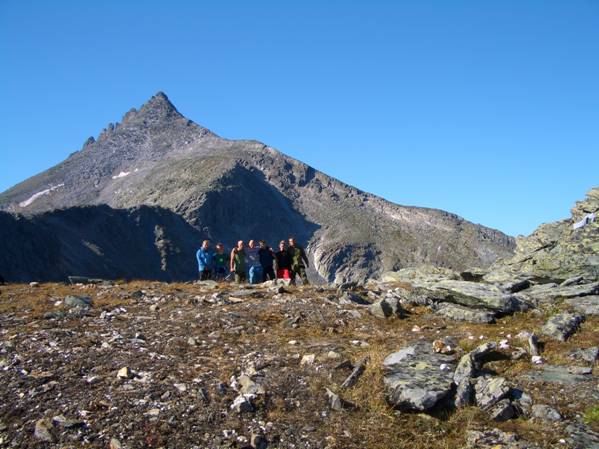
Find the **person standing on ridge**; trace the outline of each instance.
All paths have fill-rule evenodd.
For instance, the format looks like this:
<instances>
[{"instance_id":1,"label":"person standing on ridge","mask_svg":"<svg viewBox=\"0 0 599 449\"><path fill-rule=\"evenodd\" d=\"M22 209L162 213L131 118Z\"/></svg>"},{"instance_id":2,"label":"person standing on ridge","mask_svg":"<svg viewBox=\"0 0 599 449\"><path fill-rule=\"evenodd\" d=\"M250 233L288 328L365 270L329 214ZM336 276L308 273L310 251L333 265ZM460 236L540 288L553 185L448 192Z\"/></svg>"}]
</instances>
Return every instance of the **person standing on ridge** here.
<instances>
[{"instance_id":1,"label":"person standing on ridge","mask_svg":"<svg viewBox=\"0 0 599 449\"><path fill-rule=\"evenodd\" d=\"M306 273L306 268L310 265L304 249L301 246L297 245L296 241L294 237L290 237L288 241L289 241L289 252L291 259L291 283L295 285L296 276L299 275L302 280L304 286L309 284Z\"/></svg>"},{"instance_id":2,"label":"person standing on ridge","mask_svg":"<svg viewBox=\"0 0 599 449\"><path fill-rule=\"evenodd\" d=\"M214 271L214 280L221 281L225 278L226 274L226 256L224 252L224 245L220 242L216 244L216 251L213 255Z\"/></svg>"},{"instance_id":3,"label":"person standing on ridge","mask_svg":"<svg viewBox=\"0 0 599 449\"><path fill-rule=\"evenodd\" d=\"M210 244L210 240L204 240L200 249L197 251L196 256L198 264L199 274L201 282L202 281L211 279L212 265L213 260L212 258L212 254L209 250Z\"/></svg>"},{"instance_id":4,"label":"person standing on ridge","mask_svg":"<svg viewBox=\"0 0 599 449\"><path fill-rule=\"evenodd\" d=\"M291 257L286 247L286 242L282 239L279 244L279 251L275 254L276 260L276 270L277 278L286 279L291 279Z\"/></svg>"},{"instance_id":5,"label":"person standing on ridge","mask_svg":"<svg viewBox=\"0 0 599 449\"><path fill-rule=\"evenodd\" d=\"M274 265L275 255L272 249L268 246L264 240L260 240L259 245L260 248L259 253L260 261L262 268L263 275L262 282L266 282L268 280L275 280Z\"/></svg>"},{"instance_id":6,"label":"person standing on ridge","mask_svg":"<svg viewBox=\"0 0 599 449\"><path fill-rule=\"evenodd\" d=\"M244 249L244 242L240 240L235 248L231 251L230 262L230 270L235 276L235 282L238 283L246 282L247 279L246 274L246 255Z\"/></svg>"},{"instance_id":7,"label":"person standing on ridge","mask_svg":"<svg viewBox=\"0 0 599 449\"><path fill-rule=\"evenodd\" d=\"M262 266L260 260L260 248L256 246L254 240L250 240L248 243L248 247L246 250L246 255L248 267L248 279L250 284L256 284L262 282Z\"/></svg>"}]
</instances>

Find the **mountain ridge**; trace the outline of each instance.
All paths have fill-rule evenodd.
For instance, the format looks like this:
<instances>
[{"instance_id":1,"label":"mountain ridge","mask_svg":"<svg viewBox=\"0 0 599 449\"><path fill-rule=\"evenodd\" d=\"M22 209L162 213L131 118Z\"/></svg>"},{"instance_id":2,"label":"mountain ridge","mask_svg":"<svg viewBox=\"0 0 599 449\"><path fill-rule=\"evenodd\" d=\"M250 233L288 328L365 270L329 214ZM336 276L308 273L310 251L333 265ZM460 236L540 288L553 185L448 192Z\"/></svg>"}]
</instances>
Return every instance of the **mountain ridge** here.
<instances>
[{"instance_id":1,"label":"mountain ridge","mask_svg":"<svg viewBox=\"0 0 599 449\"><path fill-rule=\"evenodd\" d=\"M0 194L0 210L31 216L56 209L105 204L116 209L126 209L144 205L165 208L181 216L204 236L231 244L239 238L264 238L272 244L292 233L307 244L316 270L313 274L326 280L340 282L373 276L383 271L420 263L429 263L461 269L471 266L488 266L498 258L511 255L515 240L499 231L470 223L457 215L437 209L397 205L331 177L261 142L253 140L228 140L182 116L165 94L160 91L137 110L132 109L124 115L122 122L108 125L96 139L88 139L80 150L59 164L15 186Z\"/></svg>"}]
</instances>

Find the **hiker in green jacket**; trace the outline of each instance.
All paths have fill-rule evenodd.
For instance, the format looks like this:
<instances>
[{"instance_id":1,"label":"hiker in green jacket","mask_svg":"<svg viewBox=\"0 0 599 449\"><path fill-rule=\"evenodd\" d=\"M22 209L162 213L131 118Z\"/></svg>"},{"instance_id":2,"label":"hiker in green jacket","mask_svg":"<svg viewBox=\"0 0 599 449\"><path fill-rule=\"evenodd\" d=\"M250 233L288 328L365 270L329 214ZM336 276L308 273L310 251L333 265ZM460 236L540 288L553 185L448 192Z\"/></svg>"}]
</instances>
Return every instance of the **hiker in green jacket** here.
<instances>
[{"instance_id":1,"label":"hiker in green jacket","mask_svg":"<svg viewBox=\"0 0 599 449\"><path fill-rule=\"evenodd\" d=\"M295 285L295 279L298 274L302 280L303 285L308 285L309 283L306 273L306 268L310 265L304 249L301 246L297 245L296 241L294 237L290 237L288 241L289 245L288 251L291 257L291 283Z\"/></svg>"},{"instance_id":2,"label":"hiker in green jacket","mask_svg":"<svg viewBox=\"0 0 599 449\"><path fill-rule=\"evenodd\" d=\"M235 282L238 283L246 282L246 260L244 248L244 242L242 240L238 241L238 242L236 247L232 250L230 258L230 271L235 274Z\"/></svg>"}]
</instances>

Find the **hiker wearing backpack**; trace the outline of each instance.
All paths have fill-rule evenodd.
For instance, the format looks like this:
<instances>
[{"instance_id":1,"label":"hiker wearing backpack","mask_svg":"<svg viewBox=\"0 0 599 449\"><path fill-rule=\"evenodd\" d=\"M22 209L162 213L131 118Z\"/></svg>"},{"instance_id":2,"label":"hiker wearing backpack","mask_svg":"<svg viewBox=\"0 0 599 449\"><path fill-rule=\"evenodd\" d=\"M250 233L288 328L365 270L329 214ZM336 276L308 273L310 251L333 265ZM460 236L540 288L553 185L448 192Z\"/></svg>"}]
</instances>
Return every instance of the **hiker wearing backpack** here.
<instances>
[{"instance_id":1,"label":"hiker wearing backpack","mask_svg":"<svg viewBox=\"0 0 599 449\"><path fill-rule=\"evenodd\" d=\"M219 281L224 280L227 272L226 268L227 258L224 251L224 245L220 242L216 244L216 250L213 255L214 273L214 280Z\"/></svg>"},{"instance_id":2,"label":"hiker wearing backpack","mask_svg":"<svg viewBox=\"0 0 599 449\"><path fill-rule=\"evenodd\" d=\"M256 284L262 282L262 266L260 260L260 248L256 245L254 240L250 240L248 243L248 247L246 250L246 256L248 267L248 278L250 284Z\"/></svg>"},{"instance_id":3,"label":"hiker wearing backpack","mask_svg":"<svg viewBox=\"0 0 599 449\"><path fill-rule=\"evenodd\" d=\"M230 259L230 272L235 274L235 282L238 283L246 282L247 279L246 274L246 256L244 248L244 242L242 240L238 241L238 242L236 247L232 249Z\"/></svg>"},{"instance_id":4,"label":"hiker wearing backpack","mask_svg":"<svg viewBox=\"0 0 599 449\"><path fill-rule=\"evenodd\" d=\"M296 243L295 237L290 237L288 241L289 241L289 252L291 259L291 283L295 285L296 276L299 275L302 280L303 285L308 285L309 283L306 273L306 268L310 265L304 249Z\"/></svg>"},{"instance_id":5,"label":"hiker wearing backpack","mask_svg":"<svg viewBox=\"0 0 599 449\"><path fill-rule=\"evenodd\" d=\"M268 246L264 240L260 240L259 245L260 248L259 253L260 261L262 268L263 275L262 278L262 282L275 279L274 266L275 255L272 249Z\"/></svg>"},{"instance_id":6,"label":"hiker wearing backpack","mask_svg":"<svg viewBox=\"0 0 599 449\"><path fill-rule=\"evenodd\" d=\"M201 247L196 253L197 263L198 261L199 276L201 281L210 279L212 272L212 265L213 261L212 254L209 250L210 242L209 240L204 240Z\"/></svg>"}]
</instances>

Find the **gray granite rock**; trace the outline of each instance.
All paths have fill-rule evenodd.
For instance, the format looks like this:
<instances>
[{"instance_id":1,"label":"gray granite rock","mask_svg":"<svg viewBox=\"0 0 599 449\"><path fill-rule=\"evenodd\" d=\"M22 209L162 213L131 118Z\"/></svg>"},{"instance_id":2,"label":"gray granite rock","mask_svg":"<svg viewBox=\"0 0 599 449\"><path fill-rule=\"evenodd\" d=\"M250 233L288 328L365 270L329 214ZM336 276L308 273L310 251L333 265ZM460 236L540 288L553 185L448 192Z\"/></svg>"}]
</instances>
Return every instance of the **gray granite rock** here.
<instances>
[{"instance_id":1,"label":"gray granite rock","mask_svg":"<svg viewBox=\"0 0 599 449\"><path fill-rule=\"evenodd\" d=\"M591 375L571 373L569 367L553 365L545 365L540 369L536 370L532 370L522 374L522 378L534 382L547 382L568 385L574 385L583 382L589 382L598 379Z\"/></svg>"},{"instance_id":2,"label":"gray granite rock","mask_svg":"<svg viewBox=\"0 0 599 449\"><path fill-rule=\"evenodd\" d=\"M91 297L87 296L72 296L70 295L65 297L64 302L65 306L69 307L78 308L89 308L92 303Z\"/></svg>"},{"instance_id":3,"label":"gray granite rock","mask_svg":"<svg viewBox=\"0 0 599 449\"><path fill-rule=\"evenodd\" d=\"M497 376L497 377L484 376L477 378L475 385L475 392L476 402L478 406L484 409L487 409L508 396L510 392L510 387L505 378Z\"/></svg>"},{"instance_id":4,"label":"gray granite rock","mask_svg":"<svg viewBox=\"0 0 599 449\"><path fill-rule=\"evenodd\" d=\"M432 343L423 339L415 343L387 356L383 363L383 367L385 371L384 382L387 400L393 406L404 411L426 411L433 408L450 395L453 385L453 369L455 365L455 356L433 352ZM441 369L442 365L448 369Z\"/></svg>"},{"instance_id":5,"label":"gray granite rock","mask_svg":"<svg viewBox=\"0 0 599 449\"><path fill-rule=\"evenodd\" d=\"M479 283L448 279L439 281L427 287L419 287L416 291L422 291L432 299L437 302L449 302L472 308L485 309L501 313L512 313L516 311L526 310L530 307L526 302L519 299L514 295L505 293L502 289L494 285L490 284Z\"/></svg>"},{"instance_id":6,"label":"gray granite rock","mask_svg":"<svg viewBox=\"0 0 599 449\"><path fill-rule=\"evenodd\" d=\"M584 317L579 314L561 313L551 317L541 329L541 333L554 339L560 341L566 341L578 328L580 324L584 321Z\"/></svg>"},{"instance_id":7,"label":"gray granite rock","mask_svg":"<svg viewBox=\"0 0 599 449\"><path fill-rule=\"evenodd\" d=\"M540 449L538 445L520 439L516 434L504 432L498 429L485 429L481 430L467 430L466 445L461 449Z\"/></svg>"},{"instance_id":8,"label":"gray granite rock","mask_svg":"<svg viewBox=\"0 0 599 449\"><path fill-rule=\"evenodd\" d=\"M495 313L487 310L474 309L450 303L440 303L434 310L436 314L456 321L464 321L476 323L492 323L495 319Z\"/></svg>"},{"instance_id":9,"label":"gray granite rock","mask_svg":"<svg viewBox=\"0 0 599 449\"><path fill-rule=\"evenodd\" d=\"M474 386L472 380L469 378L464 378L457 386L455 395L454 400L454 407L459 408L468 406L473 405L474 401Z\"/></svg>"},{"instance_id":10,"label":"gray granite rock","mask_svg":"<svg viewBox=\"0 0 599 449\"><path fill-rule=\"evenodd\" d=\"M379 318L383 319L393 317L400 318L404 316L405 312L400 303L399 299L395 297L387 297L376 302L369 306L369 312L373 315Z\"/></svg>"},{"instance_id":11,"label":"gray granite rock","mask_svg":"<svg viewBox=\"0 0 599 449\"><path fill-rule=\"evenodd\" d=\"M565 303L569 304L574 310L585 315L592 315L596 316L599 315L599 295L593 295L589 296L567 299Z\"/></svg>"},{"instance_id":12,"label":"gray granite rock","mask_svg":"<svg viewBox=\"0 0 599 449\"><path fill-rule=\"evenodd\" d=\"M479 346L469 353L462 356L454 373L454 381L457 385L461 384L463 380L472 377L476 374L476 370L480 369L483 361L486 356L496 349L496 342L488 342Z\"/></svg>"},{"instance_id":13,"label":"gray granite rock","mask_svg":"<svg viewBox=\"0 0 599 449\"><path fill-rule=\"evenodd\" d=\"M599 449L599 433L595 432L586 425L581 423L573 423L568 425L565 430L567 435L566 442L574 449Z\"/></svg>"},{"instance_id":14,"label":"gray granite rock","mask_svg":"<svg viewBox=\"0 0 599 449\"><path fill-rule=\"evenodd\" d=\"M499 401L487 409L487 413L490 419L497 422L501 422L506 421L515 417L517 413L515 408L512 404L509 399L506 398Z\"/></svg>"},{"instance_id":15,"label":"gray granite rock","mask_svg":"<svg viewBox=\"0 0 599 449\"><path fill-rule=\"evenodd\" d=\"M569 358L576 360L582 360L590 363L594 363L599 357L599 347L593 347L582 349L578 349L574 351L569 354Z\"/></svg>"},{"instance_id":16,"label":"gray granite rock","mask_svg":"<svg viewBox=\"0 0 599 449\"><path fill-rule=\"evenodd\" d=\"M562 417L560 413L555 409L547 405L541 404L536 404L532 406L532 417L541 421L553 422L557 422L562 421Z\"/></svg>"}]
</instances>

